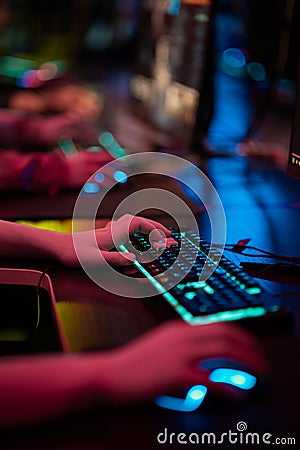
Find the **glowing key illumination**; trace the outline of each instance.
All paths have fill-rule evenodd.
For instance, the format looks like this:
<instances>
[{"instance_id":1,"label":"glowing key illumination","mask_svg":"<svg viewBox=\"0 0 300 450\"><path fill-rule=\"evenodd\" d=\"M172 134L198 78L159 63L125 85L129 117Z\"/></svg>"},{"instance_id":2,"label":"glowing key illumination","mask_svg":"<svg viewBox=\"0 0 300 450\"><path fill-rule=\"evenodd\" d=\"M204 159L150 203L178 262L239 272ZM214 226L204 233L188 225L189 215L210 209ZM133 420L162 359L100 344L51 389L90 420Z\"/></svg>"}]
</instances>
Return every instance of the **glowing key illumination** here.
<instances>
[{"instance_id":1,"label":"glowing key illumination","mask_svg":"<svg viewBox=\"0 0 300 450\"><path fill-rule=\"evenodd\" d=\"M104 150L101 147L97 146L91 146L86 149L88 152L99 153L97 152L101 152Z\"/></svg>"},{"instance_id":2,"label":"glowing key illumination","mask_svg":"<svg viewBox=\"0 0 300 450\"><path fill-rule=\"evenodd\" d=\"M83 192L87 193L88 194L97 193L99 190L100 189L98 185L94 183L86 183L83 188Z\"/></svg>"},{"instance_id":3,"label":"glowing key illumination","mask_svg":"<svg viewBox=\"0 0 300 450\"><path fill-rule=\"evenodd\" d=\"M115 158L119 158L127 155L127 152L118 143L110 132L103 132L98 138L99 143Z\"/></svg>"},{"instance_id":4,"label":"glowing key illumination","mask_svg":"<svg viewBox=\"0 0 300 450\"><path fill-rule=\"evenodd\" d=\"M191 300L197 295L196 292L187 292L184 294L187 299Z\"/></svg>"},{"instance_id":5,"label":"glowing key illumination","mask_svg":"<svg viewBox=\"0 0 300 450\"><path fill-rule=\"evenodd\" d=\"M111 146L114 142L114 140L113 135L109 132L104 132L100 135L99 140L100 144L104 146L104 147L108 146L107 147Z\"/></svg>"},{"instance_id":6,"label":"glowing key illumination","mask_svg":"<svg viewBox=\"0 0 300 450\"><path fill-rule=\"evenodd\" d=\"M196 385L191 387L188 392L185 399L182 399L170 396L161 396L157 397L154 401L156 405L160 406L160 407L172 410L186 412L191 412L196 410L200 406L203 401L205 397L207 392L207 388L202 385Z\"/></svg>"},{"instance_id":7,"label":"glowing key illumination","mask_svg":"<svg viewBox=\"0 0 300 450\"><path fill-rule=\"evenodd\" d=\"M228 368L219 368L214 370L213 370L209 376L209 379L214 382L219 382L229 384L244 390L250 390L255 386L256 382L256 377L246 372L240 370Z\"/></svg>"},{"instance_id":8,"label":"glowing key illumination","mask_svg":"<svg viewBox=\"0 0 300 450\"><path fill-rule=\"evenodd\" d=\"M122 171L119 170L115 172L113 176L116 181L120 183L125 183L127 181L128 177L126 173Z\"/></svg>"},{"instance_id":9,"label":"glowing key illumination","mask_svg":"<svg viewBox=\"0 0 300 450\"><path fill-rule=\"evenodd\" d=\"M254 287L247 288L246 291L248 294L253 295L258 294L262 291L261 290L258 286L254 286Z\"/></svg>"}]
</instances>

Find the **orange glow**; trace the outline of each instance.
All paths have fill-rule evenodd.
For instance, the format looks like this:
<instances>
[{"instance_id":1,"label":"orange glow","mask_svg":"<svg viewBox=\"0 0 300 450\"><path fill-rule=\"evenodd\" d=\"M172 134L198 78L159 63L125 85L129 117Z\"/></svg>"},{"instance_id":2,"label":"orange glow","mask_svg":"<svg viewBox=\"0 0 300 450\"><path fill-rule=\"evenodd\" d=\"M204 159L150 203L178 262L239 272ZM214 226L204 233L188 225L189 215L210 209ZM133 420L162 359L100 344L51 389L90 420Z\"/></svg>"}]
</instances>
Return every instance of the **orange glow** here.
<instances>
[{"instance_id":1,"label":"orange glow","mask_svg":"<svg viewBox=\"0 0 300 450\"><path fill-rule=\"evenodd\" d=\"M182 0L183 5L184 4L197 5L201 5L206 6L204 5L209 5L211 4L211 0Z\"/></svg>"}]
</instances>

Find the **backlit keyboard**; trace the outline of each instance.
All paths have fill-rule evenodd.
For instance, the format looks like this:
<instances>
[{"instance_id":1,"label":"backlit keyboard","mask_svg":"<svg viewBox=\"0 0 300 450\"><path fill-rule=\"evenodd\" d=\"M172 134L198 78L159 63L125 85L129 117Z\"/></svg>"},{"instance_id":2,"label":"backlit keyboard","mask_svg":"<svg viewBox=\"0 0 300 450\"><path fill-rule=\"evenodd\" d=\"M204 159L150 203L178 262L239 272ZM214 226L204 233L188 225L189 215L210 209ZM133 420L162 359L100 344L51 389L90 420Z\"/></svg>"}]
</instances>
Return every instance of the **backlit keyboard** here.
<instances>
[{"instance_id":1,"label":"backlit keyboard","mask_svg":"<svg viewBox=\"0 0 300 450\"><path fill-rule=\"evenodd\" d=\"M220 253L216 248L210 249L210 244L196 233L187 229L181 232L172 230L172 242L158 255L157 248L153 248L146 235L138 232L131 237L131 244L134 248L137 256L136 266L139 270L140 275L144 276L155 286L157 290L186 322L193 324L201 324L222 321L245 319L261 316L280 311L278 300L265 292L255 280L242 269ZM204 281L198 280L205 263L207 269L214 268L213 274ZM120 251L133 251L129 245L120 245ZM149 257L147 262L143 257L145 251Z\"/></svg>"}]
</instances>

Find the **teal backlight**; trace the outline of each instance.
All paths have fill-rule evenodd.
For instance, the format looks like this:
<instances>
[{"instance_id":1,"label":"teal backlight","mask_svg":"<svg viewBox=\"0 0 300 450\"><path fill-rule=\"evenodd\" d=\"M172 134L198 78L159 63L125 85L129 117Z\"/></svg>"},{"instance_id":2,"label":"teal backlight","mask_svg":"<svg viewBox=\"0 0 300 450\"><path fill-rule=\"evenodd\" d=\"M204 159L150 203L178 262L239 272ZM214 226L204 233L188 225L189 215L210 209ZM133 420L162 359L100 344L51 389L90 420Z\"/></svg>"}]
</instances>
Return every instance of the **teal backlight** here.
<instances>
[{"instance_id":1,"label":"teal backlight","mask_svg":"<svg viewBox=\"0 0 300 450\"><path fill-rule=\"evenodd\" d=\"M173 15L178 15L179 13L181 4L181 0L169 0L168 11L167 9L168 14Z\"/></svg>"},{"instance_id":2,"label":"teal backlight","mask_svg":"<svg viewBox=\"0 0 300 450\"><path fill-rule=\"evenodd\" d=\"M116 171L115 171L113 176L116 181L120 183L125 183L127 181L128 177L126 173L122 171L118 170Z\"/></svg>"},{"instance_id":3,"label":"teal backlight","mask_svg":"<svg viewBox=\"0 0 300 450\"><path fill-rule=\"evenodd\" d=\"M243 390L248 390L252 389L255 385L257 380L256 377L246 372L240 370L228 368L219 368L212 371L209 376L209 379L214 382L226 383L239 388Z\"/></svg>"},{"instance_id":4,"label":"teal backlight","mask_svg":"<svg viewBox=\"0 0 300 450\"><path fill-rule=\"evenodd\" d=\"M89 194L93 194L99 192L100 188L99 187L96 183L86 183L83 188L83 192Z\"/></svg>"},{"instance_id":5,"label":"teal backlight","mask_svg":"<svg viewBox=\"0 0 300 450\"><path fill-rule=\"evenodd\" d=\"M133 263L146 277L154 285L158 291L176 311L182 319L191 325L200 325L219 322L234 321L266 315L267 311L264 306L252 306L245 308L234 310L218 312L219 313L213 313L201 316L194 316L183 306L177 300L167 289L136 260ZM128 250L124 244L119 245L119 249L124 252L128 252ZM178 284L177 288L180 288L181 284ZM202 286L207 286L205 282Z\"/></svg>"},{"instance_id":6,"label":"teal backlight","mask_svg":"<svg viewBox=\"0 0 300 450\"><path fill-rule=\"evenodd\" d=\"M127 152L123 149L115 139L111 132L104 131L98 138L99 143L108 151L110 155L114 157L115 159L126 156Z\"/></svg>"},{"instance_id":7,"label":"teal backlight","mask_svg":"<svg viewBox=\"0 0 300 450\"><path fill-rule=\"evenodd\" d=\"M158 397L153 401L156 405L166 409L175 410L173 411L190 412L195 411L201 404L206 396L207 390L206 386L200 385L196 385L191 387L187 393L186 398L183 399L170 396L163 395Z\"/></svg>"}]
</instances>

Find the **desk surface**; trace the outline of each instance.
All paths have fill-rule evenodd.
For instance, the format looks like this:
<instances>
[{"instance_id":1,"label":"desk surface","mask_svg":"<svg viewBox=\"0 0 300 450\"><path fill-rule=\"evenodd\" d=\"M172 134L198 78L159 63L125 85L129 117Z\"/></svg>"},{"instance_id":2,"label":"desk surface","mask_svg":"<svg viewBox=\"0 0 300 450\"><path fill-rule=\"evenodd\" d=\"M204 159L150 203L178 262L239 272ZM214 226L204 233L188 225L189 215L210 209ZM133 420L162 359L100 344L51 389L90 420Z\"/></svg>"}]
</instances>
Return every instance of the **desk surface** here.
<instances>
[{"instance_id":1,"label":"desk surface","mask_svg":"<svg viewBox=\"0 0 300 450\"><path fill-rule=\"evenodd\" d=\"M157 443L157 435L167 428L169 433L199 433L210 432L221 433L236 430L236 424L240 421L246 422L249 432L272 433L273 437L294 437L299 427L298 410L300 399L300 365L299 361L300 311L299 283L295 279L295 284L266 283L266 287L276 295L280 295L293 311L295 319L295 327L290 333L277 330L259 337L266 353L270 368L265 381L265 388L258 396L240 404L230 404L219 401L204 402L199 410L188 414L167 411L150 404L124 410L99 410L71 417L37 428L3 435L4 448L57 449L69 448L86 450L99 448L112 449L122 448L139 449L151 449L164 446ZM286 176L265 168L250 169L244 160L232 158L210 160L209 167L211 176L224 204L227 220L228 242L235 242L242 238L251 238L253 245L278 253L290 255L300 254L299 226L300 222L299 209L300 205L299 184ZM62 304L61 311L74 349L109 348L131 339L157 325L157 319L142 301L123 299L101 291L82 272L54 267L50 273L58 303ZM207 217L203 214L199 220L205 235ZM109 324L109 333L99 333L99 323L103 326ZM13 265L13 261L2 261L1 266ZM86 343L80 342L81 336Z\"/></svg>"},{"instance_id":2,"label":"desk surface","mask_svg":"<svg viewBox=\"0 0 300 450\"><path fill-rule=\"evenodd\" d=\"M14 191L16 192L4 192L0 193L0 218L7 220L14 221L19 219L28 220L59 219L68 219L72 217L74 208L79 192L77 191L64 191L60 192L56 195L50 197L45 193L29 193ZM97 217L102 218L111 218L119 204L130 195L138 190L150 188L156 188L164 190L169 190L183 200L196 215L199 211L199 206L192 201L180 185L169 177L146 175L142 175L138 177L138 189L136 184L132 181L114 186L104 197L99 206L97 213ZM97 194L87 194L85 197L84 207L81 208L81 214L82 218L90 217L90 211L98 197Z\"/></svg>"}]
</instances>

